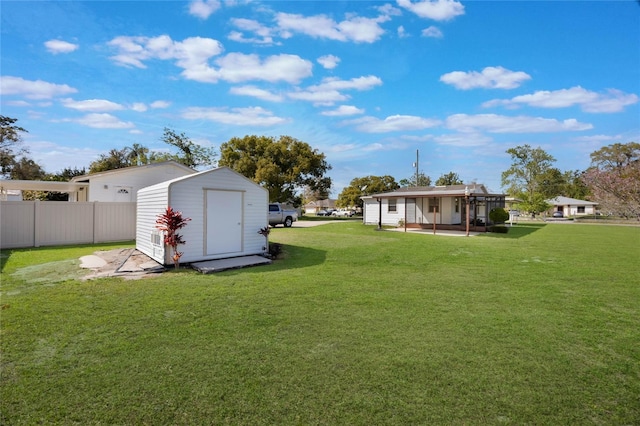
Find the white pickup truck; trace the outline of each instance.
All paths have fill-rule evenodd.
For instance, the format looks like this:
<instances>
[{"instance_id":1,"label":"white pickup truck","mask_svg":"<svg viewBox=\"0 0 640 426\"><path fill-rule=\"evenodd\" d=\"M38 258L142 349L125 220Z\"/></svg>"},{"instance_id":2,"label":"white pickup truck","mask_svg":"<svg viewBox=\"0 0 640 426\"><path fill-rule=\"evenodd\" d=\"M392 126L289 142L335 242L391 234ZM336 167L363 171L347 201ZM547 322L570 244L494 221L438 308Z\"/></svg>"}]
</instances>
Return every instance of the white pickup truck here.
<instances>
[{"instance_id":1,"label":"white pickup truck","mask_svg":"<svg viewBox=\"0 0 640 426\"><path fill-rule=\"evenodd\" d=\"M269 203L269 225L273 227L277 226L278 224L282 224L286 227L291 227L294 221L297 221L298 216L296 211L292 209L289 210L284 208L280 203Z\"/></svg>"}]
</instances>

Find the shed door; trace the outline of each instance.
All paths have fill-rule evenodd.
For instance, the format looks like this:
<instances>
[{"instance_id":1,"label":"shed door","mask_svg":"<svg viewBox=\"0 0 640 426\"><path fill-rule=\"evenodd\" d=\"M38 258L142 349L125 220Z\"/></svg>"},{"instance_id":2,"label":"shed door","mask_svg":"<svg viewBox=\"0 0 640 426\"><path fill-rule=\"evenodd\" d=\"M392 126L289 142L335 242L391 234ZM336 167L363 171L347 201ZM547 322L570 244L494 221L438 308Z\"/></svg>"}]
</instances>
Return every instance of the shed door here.
<instances>
[{"instance_id":1,"label":"shed door","mask_svg":"<svg viewBox=\"0 0 640 426\"><path fill-rule=\"evenodd\" d=\"M211 255L241 252L242 248L243 213L242 210L242 192L232 191L206 190L206 254Z\"/></svg>"}]
</instances>

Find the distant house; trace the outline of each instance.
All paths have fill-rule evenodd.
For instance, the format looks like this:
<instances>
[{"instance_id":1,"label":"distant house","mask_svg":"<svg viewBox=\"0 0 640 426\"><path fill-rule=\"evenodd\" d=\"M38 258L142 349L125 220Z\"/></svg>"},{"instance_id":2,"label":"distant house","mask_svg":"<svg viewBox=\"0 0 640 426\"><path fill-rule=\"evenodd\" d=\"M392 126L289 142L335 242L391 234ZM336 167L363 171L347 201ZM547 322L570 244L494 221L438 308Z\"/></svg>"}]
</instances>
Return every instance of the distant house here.
<instances>
[{"instance_id":1,"label":"distant house","mask_svg":"<svg viewBox=\"0 0 640 426\"><path fill-rule=\"evenodd\" d=\"M336 200L332 199L325 199L321 200L312 201L304 205L305 214L315 214L322 210L332 209L336 209Z\"/></svg>"},{"instance_id":2,"label":"distant house","mask_svg":"<svg viewBox=\"0 0 640 426\"><path fill-rule=\"evenodd\" d=\"M552 213L557 211L562 212L564 216L573 216L594 215L596 212L596 207L598 203L561 196L559 196L545 201L553 207L549 211Z\"/></svg>"},{"instance_id":3,"label":"distant house","mask_svg":"<svg viewBox=\"0 0 640 426\"><path fill-rule=\"evenodd\" d=\"M363 197L363 223L368 224L374 224L392 226L398 226L402 225L408 228L430 228L434 226L438 229L459 230L465 230L468 222L470 228L476 231L485 231L487 226L491 224L488 213L495 207L505 208L505 194L490 194L485 186L480 184L471 185L458 185L402 188L392 192L374 194Z\"/></svg>"},{"instance_id":4,"label":"distant house","mask_svg":"<svg viewBox=\"0 0 640 426\"><path fill-rule=\"evenodd\" d=\"M142 188L166 181L196 173L196 171L175 161L162 162L116 169L72 178L70 182L84 185L86 190L82 189L69 193L69 201L129 202L136 202L136 193Z\"/></svg>"}]
</instances>

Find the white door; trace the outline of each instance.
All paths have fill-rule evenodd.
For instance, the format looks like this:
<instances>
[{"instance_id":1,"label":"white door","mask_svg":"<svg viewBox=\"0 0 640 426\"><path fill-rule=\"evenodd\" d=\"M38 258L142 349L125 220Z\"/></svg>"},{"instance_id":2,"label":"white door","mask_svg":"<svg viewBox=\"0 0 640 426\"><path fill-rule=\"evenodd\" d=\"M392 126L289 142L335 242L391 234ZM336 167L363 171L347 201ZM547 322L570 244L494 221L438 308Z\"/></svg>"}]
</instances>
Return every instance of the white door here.
<instances>
[{"instance_id":1,"label":"white door","mask_svg":"<svg viewBox=\"0 0 640 426\"><path fill-rule=\"evenodd\" d=\"M210 255L238 253L242 251L242 236L243 222L242 199L242 192L232 191L206 190L206 254Z\"/></svg>"}]
</instances>

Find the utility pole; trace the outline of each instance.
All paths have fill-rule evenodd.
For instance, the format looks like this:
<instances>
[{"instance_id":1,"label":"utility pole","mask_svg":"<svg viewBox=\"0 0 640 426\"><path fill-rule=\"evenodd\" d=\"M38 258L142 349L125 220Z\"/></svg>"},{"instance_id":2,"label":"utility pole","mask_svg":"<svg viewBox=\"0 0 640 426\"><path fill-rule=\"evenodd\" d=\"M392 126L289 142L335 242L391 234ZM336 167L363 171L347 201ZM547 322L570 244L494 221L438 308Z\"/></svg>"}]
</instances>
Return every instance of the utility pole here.
<instances>
[{"instance_id":1,"label":"utility pole","mask_svg":"<svg viewBox=\"0 0 640 426\"><path fill-rule=\"evenodd\" d=\"M419 186L419 150L416 150L416 160L414 164L415 170L416 168L415 175L415 186Z\"/></svg>"}]
</instances>

